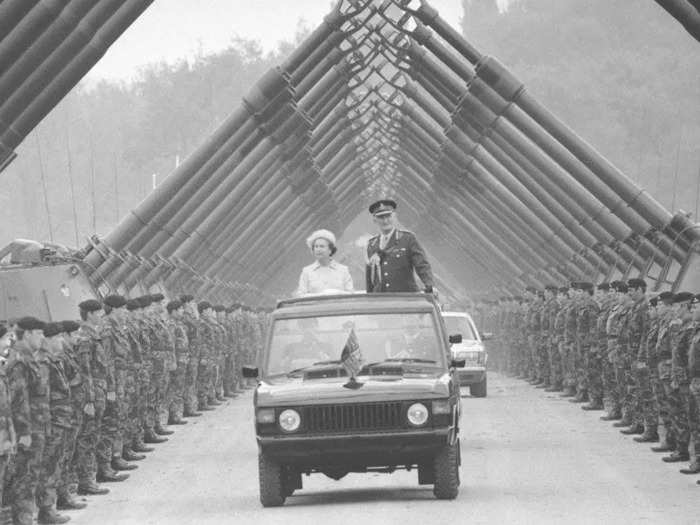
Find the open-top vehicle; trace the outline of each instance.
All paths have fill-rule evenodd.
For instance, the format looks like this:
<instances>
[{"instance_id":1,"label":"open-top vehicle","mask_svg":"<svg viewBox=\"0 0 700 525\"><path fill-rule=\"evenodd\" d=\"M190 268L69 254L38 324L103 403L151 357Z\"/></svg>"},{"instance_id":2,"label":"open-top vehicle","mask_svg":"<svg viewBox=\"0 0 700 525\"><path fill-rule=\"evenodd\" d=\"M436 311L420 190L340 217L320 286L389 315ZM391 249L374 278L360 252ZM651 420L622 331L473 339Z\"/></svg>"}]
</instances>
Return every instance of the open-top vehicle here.
<instances>
[{"instance_id":1,"label":"open-top vehicle","mask_svg":"<svg viewBox=\"0 0 700 525\"><path fill-rule=\"evenodd\" d=\"M265 348L258 368L244 367L244 375L260 379L254 397L256 430L259 449L260 498L264 507L282 505L287 497L302 486L302 474L322 473L337 480L351 472L393 472L398 469L417 469L419 484L433 484L436 498L453 499L458 495L460 454L458 429L460 408L459 387L454 377L455 362L451 359L448 336L432 294L349 294L311 297L280 302L274 312Z\"/></svg>"}]
</instances>

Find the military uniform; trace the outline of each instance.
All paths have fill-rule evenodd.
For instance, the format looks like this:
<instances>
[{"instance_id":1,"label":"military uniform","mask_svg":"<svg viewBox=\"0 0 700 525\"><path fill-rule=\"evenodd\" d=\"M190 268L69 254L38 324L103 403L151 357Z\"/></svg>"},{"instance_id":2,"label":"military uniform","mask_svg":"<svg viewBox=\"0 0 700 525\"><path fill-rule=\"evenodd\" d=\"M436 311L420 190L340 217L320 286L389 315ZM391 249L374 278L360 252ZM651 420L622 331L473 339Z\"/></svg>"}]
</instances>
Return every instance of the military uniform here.
<instances>
[{"instance_id":1,"label":"military uniform","mask_svg":"<svg viewBox=\"0 0 700 525\"><path fill-rule=\"evenodd\" d=\"M197 396L197 389L199 362L199 322L196 316L190 311L186 309L183 316L183 322L186 328L186 333L188 341L188 361L185 373L185 385L183 397L184 411L184 415L190 416L196 413L196 409L198 405Z\"/></svg>"},{"instance_id":2,"label":"military uniform","mask_svg":"<svg viewBox=\"0 0 700 525\"><path fill-rule=\"evenodd\" d=\"M380 235L375 236L370 239L367 246L366 285L367 292L416 292L420 290L415 282L414 271L420 277L425 289L432 290L434 281L431 269L424 252L413 233L407 231L395 229L390 235L385 246L381 246ZM374 257L378 264L372 263Z\"/></svg>"},{"instance_id":3,"label":"military uniform","mask_svg":"<svg viewBox=\"0 0 700 525\"><path fill-rule=\"evenodd\" d=\"M16 445L16 437L13 423L11 398L9 389L8 380L6 376L6 365L2 364L0 367L0 506L4 505L4 483L7 467L14 452ZM1 514L5 514L4 507Z\"/></svg>"},{"instance_id":4,"label":"military uniform","mask_svg":"<svg viewBox=\"0 0 700 525\"><path fill-rule=\"evenodd\" d=\"M689 390L690 392L689 415L691 438L693 445L694 455L690 468L696 467L700 467L700 323L695 322L693 331L689 346L688 357L688 372L690 380Z\"/></svg>"},{"instance_id":5,"label":"military uniform","mask_svg":"<svg viewBox=\"0 0 700 525\"><path fill-rule=\"evenodd\" d=\"M175 370L170 371L170 379L168 397L168 422L181 422L184 410L185 381L189 360L189 341L187 337L187 329L184 323L171 317L168 321L168 326L174 343L176 363Z\"/></svg>"},{"instance_id":6,"label":"military uniform","mask_svg":"<svg viewBox=\"0 0 700 525\"><path fill-rule=\"evenodd\" d=\"M8 484L7 500L11 504L14 524L32 525L36 492L40 477L43 454L47 435L50 429L49 386L49 369L46 360L35 360L32 350L24 340L16 341L11 359L7 362L9 388L10 392L14 427L19 439L24 436L31 436L31 445L26 448L19 446L16 455L13 474Z\"/></svg>"}]
</instances>

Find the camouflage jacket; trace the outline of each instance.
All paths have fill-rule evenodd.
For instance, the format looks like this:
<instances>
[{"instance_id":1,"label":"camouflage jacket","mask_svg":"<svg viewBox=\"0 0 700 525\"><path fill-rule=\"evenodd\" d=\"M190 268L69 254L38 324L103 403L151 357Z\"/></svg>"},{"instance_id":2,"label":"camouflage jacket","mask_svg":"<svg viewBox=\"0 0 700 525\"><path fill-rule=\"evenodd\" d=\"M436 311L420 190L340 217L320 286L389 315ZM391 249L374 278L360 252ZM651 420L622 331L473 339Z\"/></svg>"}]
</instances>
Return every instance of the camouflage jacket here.
<instances>
[{"instance_id":1,"label":"camouflage jacket","mask_svg":"<svg viewBox=\"0 0 700 525\"><path fill-rule=\"evenodd\" d=\"M599 308L597 304L590 295L585 295L581 300L577 302L576 310L576 331L578 340L582 343L590 344L594 339L597 326L597 317L599 313Z\"/></svg>"},{"instance_id":2,"label":"camouflage jacket","mask_svg":"<svg viewBox=\"0 0 700 525\"><path fill-rule=\"evenodd\" d=\"M32 350L22 339L14 345L13 353L7 364L7 370L8 384L11 400L13 423L18 436L28 435L34 432L45 432L50 421L49 391L49 368L47 360L40 357L36 359L32 354Z\"/></svg>"},{"instance_id":3,"label":"camouflage jacket","mask_svg":"<svg viewBox=\"0 0 700 525\"><path fill-rule=\"evenodd\" d=\"M700 323L696 323L694 335L691 338L688 359L688 366L691 377L700 377Z\"/></svg>"},{"instance_id":4,"label":"camouflage jacket","mask_svg":"<svg viewBox=\"0 0 700 525\"><path fill-rule=\"evenodd\" d=\"M199 355L199 359L202 364L209 364L214 358L214 351L216 343L216 337L213 326L210 321L204 319L200 319L198 330L198 343L197 347L198 349L197 354Z\"/></svg>"},{"instance_id":5,"label":"camouflage jacket","mask_svg":"<svg viewBox=\"0 0 700 525\"><path fill-rule=\"evenodd\" d=\"M46 351L42 351L45 355L49 368L50 411L51 421L52 425L63 428L70 428L72 424L72 405L70 385L65 373L64 360L59 356L53 355Z\"/></svg>"},{"instance_id":6,"label":"camouflage jacket","mask_svg":"<svg viewBox=\"0 0 700 525\"><path fill-rule=\"evenodd\" d=\"M175 366L186 366L189 360L189 342L187 336L187 329L184 323L171 317L168 321L168 326L174 342L175 354Z\"/></svg>"},{"instance_id":7,"label":"camouflage jacket","mask_svg":"<svg viewBox=\"0 0 700 525\"><path fill-rule=\"evenodd\" d=\"M76 341L77 352L81 365L81 369L86 380L86 393L88 402L94 402L95 398L95 387L100 387L107 390L105 392L115 392L114 367L110 361L102 344L101 334L97 328L87 323L83 323L76 336L77 342Z\"/></svg>"},{"instance_id":8,"label":"camouflage jacket","mask_svg":"<svg viewBox=\"0 0 700 525\"><path fill-rule=\"evenodd\" d=\"M193 314L188 311L185 311L182 320L185 326L189 347L188 354L190 360L198 360L199 357L198 352L198 341L199 321Z\"/></svg>"},{"instance_id":9,"label":"camouflage jacket","mask_svg":"<svg viewBox=\"0 0 700 525\"><path fill-rule=\"evenodd\" d=\"M692 320L685 320L675 319L671 324L673 328L671 341L672 359L672 369L674 377L678 380L683 381L687 380L687 375L689 364L689 354L691 341L695 333L696 325Z\"/></svg>"},{"instance_id":10,"label":"camouflage jacket","mask_svg":"<svg viewBox=\"0 0 700 525\"><path fill-rule=\"evenodd\" d=\"M649 305L645 296L632 303L625 320L623 331L629 350L629 355L636 359L639 353L649 328Z\"/></svg>"},{"instance_id":11,"label":"camouflage jacket","mask_svg":"<svg viewBox=\"0 0 700 525\"><path fill-rule=\"evenodd\" d=\"M16 444L16 439L13 421L12 407L12 403L5 366L0 366L0 457L10 454L13 450Z\"/></svg>"},{"instance_id":12,"label":"camouflage jacket","mask_svg":"<svg viewBox=\"0 0 700 525\"><path fill-rule=\"evenodd\" d=\"M102 338L102 343L108 359L113 363L115 370L124 370L130 367L131 349L131 344L129 340L128 328L125 321L121 321L112 315L104 316L104 320L101 332Z\"/></svg>"}]
</instances>

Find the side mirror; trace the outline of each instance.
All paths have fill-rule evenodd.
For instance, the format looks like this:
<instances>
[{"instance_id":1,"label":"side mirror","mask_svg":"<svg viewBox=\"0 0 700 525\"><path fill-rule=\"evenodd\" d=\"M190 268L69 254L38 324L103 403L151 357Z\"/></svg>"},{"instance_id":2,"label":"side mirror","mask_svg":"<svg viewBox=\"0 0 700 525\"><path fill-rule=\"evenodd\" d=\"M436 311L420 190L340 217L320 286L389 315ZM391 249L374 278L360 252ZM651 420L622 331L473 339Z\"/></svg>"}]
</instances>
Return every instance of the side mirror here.
<instances>
[{"instance_id":1,"label":"side mirror","mask_svg":"<svg viewBox=\"0 0 700 525\"><path fill-rule=\"evenodd\" d=\"M485 332L481 334L481 340L484 341L490 340L493 339L493 333L489 332Z\"/></svg>"},{"instance_id":2,"label":"side mirror","mask_svg":"<svg viewBox=\"0 0 700 525\"><path fill-rule=\"evenodd\" d=\"M466 361L462 359L462 360L453 359L451 362L450 366L453 368L462 368L465 366L466 362Z\"/></svg>"},{"instance_id":3,"label":"side mirror","mask_svg":"<svg viewBox=\"0 0 700 525\"><path fill-rule=\"evenodd\" d=\"M243 366L242 369L242 374L244 378L250 378L254 379L258 378L259 374L259 371L257 367L247 366Z\"/></svg>"},{"instance_id":4,"label":"side mirror","mask_svg":"<svg viewBox=\"0 0 700 525\"><path fill-rule=\"evenodd\" d=\"M452 344L458 344L462 343L462 335L460 334L456 334L452 335L449 335L449 343Z\"/></svg>"}]
</instances>

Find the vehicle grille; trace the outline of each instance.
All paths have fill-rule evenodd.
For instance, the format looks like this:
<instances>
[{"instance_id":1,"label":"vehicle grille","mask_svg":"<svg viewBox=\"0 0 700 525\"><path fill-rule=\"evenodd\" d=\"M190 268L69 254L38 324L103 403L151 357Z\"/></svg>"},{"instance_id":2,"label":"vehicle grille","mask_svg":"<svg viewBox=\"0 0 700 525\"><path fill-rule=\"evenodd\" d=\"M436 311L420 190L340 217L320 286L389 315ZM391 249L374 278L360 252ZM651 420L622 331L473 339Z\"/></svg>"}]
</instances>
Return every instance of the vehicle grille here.
<instances>
[{"instance_id":1,"label":"vehicle grille","mask_svg":"<svg viewBox=\"0 0 700 525\"><path fill-rule=\"evenodd\" d=\"M390 403L354 404L311 406L304 408L305 430L310 433L326 433L352 431L367 431L397 429L403 426L403 416L402 403L398 402Z\"/></svg>"}]
</instances>

